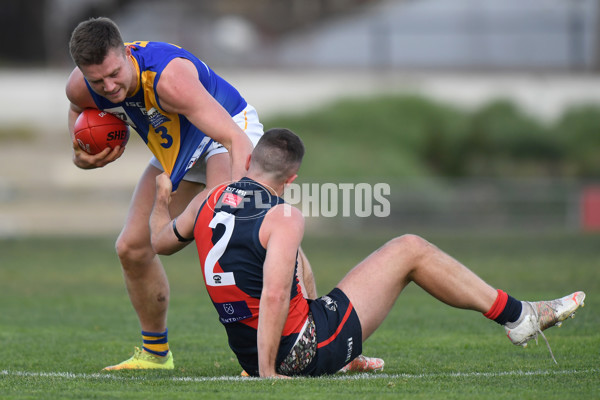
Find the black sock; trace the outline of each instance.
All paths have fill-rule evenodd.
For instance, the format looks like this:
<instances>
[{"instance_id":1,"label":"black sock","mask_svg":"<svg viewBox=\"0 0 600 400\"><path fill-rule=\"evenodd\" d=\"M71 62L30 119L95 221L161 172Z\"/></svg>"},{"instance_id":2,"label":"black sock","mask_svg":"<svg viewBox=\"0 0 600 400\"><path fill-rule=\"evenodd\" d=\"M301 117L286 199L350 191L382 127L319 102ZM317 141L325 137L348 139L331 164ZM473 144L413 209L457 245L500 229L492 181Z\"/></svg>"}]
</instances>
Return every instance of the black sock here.
<instances>
[{"instance_id":1,"label":"black sock","mask_svg":"<svg viewBox=\"0 0 600 400\"><path fill-rule=\"evenodd\" d=\"M522 311L522 303L509 295L501 289L497 289L498 294L496 299L488 312L484 314L485 317L493 320L499 324L503 325L509 322L514 322L518 320Z\"/></svg>"},{"instance_id":2,"label":"black sock","mask_svg":"<svg viewBox=\"0 0 600 400\"><path fill-rule=\"evenodd\" d=\"M521 314L522 310L522 305L521 301L517 300L508 294L507 302L504 309L500 314L494 321L502 325L506 324L508 322L513 322L517 321Z\"/></svg>"}]
</instances>

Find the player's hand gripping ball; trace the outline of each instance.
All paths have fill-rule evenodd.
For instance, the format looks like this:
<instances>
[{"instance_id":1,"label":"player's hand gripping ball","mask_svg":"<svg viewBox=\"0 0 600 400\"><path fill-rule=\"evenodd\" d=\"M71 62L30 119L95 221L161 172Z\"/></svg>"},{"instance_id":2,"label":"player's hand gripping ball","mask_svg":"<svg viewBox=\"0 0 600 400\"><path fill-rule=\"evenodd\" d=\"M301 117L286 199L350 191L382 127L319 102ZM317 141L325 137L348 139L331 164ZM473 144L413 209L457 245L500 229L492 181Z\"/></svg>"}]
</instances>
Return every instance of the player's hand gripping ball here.
<instances>
[{"instance_id":1,"label":"player's hand gripping ball","mask_svg":"<svg viewBox=\"0 0 600 400\"><path fill-rule=\"evenodd\" d=\"M127 144L129 137L129 128L127 124L119 118L114 115L104 111L96 109L88 108L83 111L76 120L74 127L74 135L80 147L86 152L93 155L99 153L108 147L115 148L118 144L122 147Z\"/></svg>"}]
</instances>

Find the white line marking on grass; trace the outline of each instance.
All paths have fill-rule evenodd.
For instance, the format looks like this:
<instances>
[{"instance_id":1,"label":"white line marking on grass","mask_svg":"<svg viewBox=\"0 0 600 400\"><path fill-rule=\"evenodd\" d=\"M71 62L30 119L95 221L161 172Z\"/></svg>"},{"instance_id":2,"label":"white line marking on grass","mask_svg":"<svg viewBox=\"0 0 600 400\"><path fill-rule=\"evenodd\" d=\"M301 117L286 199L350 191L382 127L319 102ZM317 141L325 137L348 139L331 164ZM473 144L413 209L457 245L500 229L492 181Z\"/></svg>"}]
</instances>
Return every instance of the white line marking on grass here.
<instances>
[{"instance_id":1,"label":"white line marking on grass","mask_svg":"<svg viewBox=\"0 0 600 400\"><path fill-rule=\"evenodd\" d=\"M518 370L512 371L488 372L457 372L441 373L407 374L368 373L350 374L342 374L311 379L353 380L370 379L409 379L478 377L489 378L493 378L509 376L542 376L567 375L593 373L599 373L600 369L594 368L595 369L573 370L555 370L522 371ZM83 373L61 372L36 372L1 370L0 376L14 376L44 378L85 379L91 379L124 381L167 380L177 382L195 382L234 381L247 381L256 380L259 378L253 378L237 376L193 377L154 377L150 378L146 377L135 377L118 375L113 373L95 373L89 374Z\"/></svg>"}]
</instances>

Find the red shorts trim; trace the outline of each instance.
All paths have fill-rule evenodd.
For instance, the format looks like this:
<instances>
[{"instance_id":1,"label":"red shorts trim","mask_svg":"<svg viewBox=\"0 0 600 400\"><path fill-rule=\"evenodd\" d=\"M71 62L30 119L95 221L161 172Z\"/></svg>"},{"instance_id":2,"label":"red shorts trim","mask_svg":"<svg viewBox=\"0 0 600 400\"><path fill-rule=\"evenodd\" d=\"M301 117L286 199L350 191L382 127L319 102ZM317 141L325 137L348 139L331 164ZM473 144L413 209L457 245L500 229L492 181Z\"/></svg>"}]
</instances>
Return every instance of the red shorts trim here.
<instances>
[{"instance_id":1,"label":"red shorts trim","mask_svg":"<svg viewBox=\"0 0 600 400\"><path fill-rule=\"evenodd\" d=\"M337 337L343 328L351 313L353 309L353 305L350 303L349 307L348 307L344 316L340 324L337 329L332 336L331 335L328 339L317 344L317 348L319 348L323 347L327 345L337 338Z\"/></svg>"}]
</instances>

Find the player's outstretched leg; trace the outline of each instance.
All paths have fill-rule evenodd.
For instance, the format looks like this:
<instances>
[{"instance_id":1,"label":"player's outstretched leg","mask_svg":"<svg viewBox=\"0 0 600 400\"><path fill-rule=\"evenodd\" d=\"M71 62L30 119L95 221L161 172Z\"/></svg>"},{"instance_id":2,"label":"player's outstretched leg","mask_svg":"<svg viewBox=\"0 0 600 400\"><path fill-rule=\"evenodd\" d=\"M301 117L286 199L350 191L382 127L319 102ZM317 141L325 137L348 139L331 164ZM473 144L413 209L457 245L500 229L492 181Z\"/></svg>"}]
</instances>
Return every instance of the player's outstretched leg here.
<instances>
[{"instance_id":1,"label":"player's outstretched leg","mask_svg":"<svg viewBox=\"0 0 600 400\"><path fill-rule=\"evenodd\" d=\"M116 248L122 268L124 279L131 302L140 322L142 338L142 350L136 350L132 357L116 365L109 366L104 370L129 369L141 369L150 368L154 369L158 366L173 364L172 359L167 363L169 348L167 337L167 314L170 292L168 280L160 260L153 250L150 241L150 231L148 222L152 208L153 198L156 186L156 176L162 172L153 166L148 166L137 185L132 200L125 225L116 243ZM144 332L154 332L151 336L148 340L144 340ZM162 358L155 360L165 362L152 362L157 356Z\"/></svg>"}]
</instances>

